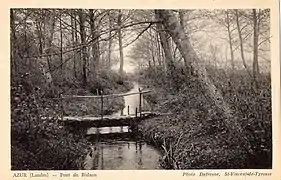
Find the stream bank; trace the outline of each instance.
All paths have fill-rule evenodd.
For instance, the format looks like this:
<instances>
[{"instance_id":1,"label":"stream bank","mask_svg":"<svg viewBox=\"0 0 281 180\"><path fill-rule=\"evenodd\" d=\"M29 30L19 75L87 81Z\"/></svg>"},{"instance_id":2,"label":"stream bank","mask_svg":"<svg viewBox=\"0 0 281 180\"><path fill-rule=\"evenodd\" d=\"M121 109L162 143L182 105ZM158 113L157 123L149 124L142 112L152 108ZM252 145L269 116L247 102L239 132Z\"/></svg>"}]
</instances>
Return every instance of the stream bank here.
<instances>
[{"instance_id":1,"label":"stream bank","mask_svg":"<svg viewBox=\"0 0 281 180\"><path fill-rule=\"evenodd\" d=\"M134 130L134 131L127 126L123 126L119 127L88 127L86 131L86 138L91 144L90 146L91 150L87 155L84 162L84 169L90 170L91 169L97 169L101 170L105 169L112 170L140 170L145 169L147 170L162 169L160 161L162 158L162 153L152 145L146 142L146 139L138 132ZM139 108L139 101L140 99L138 94L127 96L123 97L125 107L116 112L111 115L114 116L125 116L135 114L135 110ZM139 88L141 88L137 83L133 83L134 87L127 94L138 92ZM145 100L142 100L143 107L144 109ZM128 110L128 106L130 107Z\"/></svg>"},{"instance_id":2,"label":"stream bank","mask_svg":"<svg viewBox=\"0 0 281 180\"><path fill-rule=\"evenodd\" d=\"M263 123L258 119L246 120L245 115L259 116L251 111L249 112L244 109L249 104L238 104L248 102L243 101L243 96L238 100L234 101L238 103L233 105L237 110L241 122L246 130L246 135L255 150L254 155L245 151L238 145L233 143L233 135L230 134L224 123L225 120L221 118L211 105L200 92L187 88L177 91L166 89L162 86L153 85L154 92L146 96L147 102L151 104L155 111L168 113L172 113L166 116L156 117L141 122L138 127L146 139L162 150L166 164L166 169L254 169L266 169L271 168L271 141L267 134L262 132L270 132L270 120L264 112L264 119ZM227 94L227 102L231 98L239 96L231 96ZM256 120L261 126L255 125Z\"/></svg>"}]
</instances>

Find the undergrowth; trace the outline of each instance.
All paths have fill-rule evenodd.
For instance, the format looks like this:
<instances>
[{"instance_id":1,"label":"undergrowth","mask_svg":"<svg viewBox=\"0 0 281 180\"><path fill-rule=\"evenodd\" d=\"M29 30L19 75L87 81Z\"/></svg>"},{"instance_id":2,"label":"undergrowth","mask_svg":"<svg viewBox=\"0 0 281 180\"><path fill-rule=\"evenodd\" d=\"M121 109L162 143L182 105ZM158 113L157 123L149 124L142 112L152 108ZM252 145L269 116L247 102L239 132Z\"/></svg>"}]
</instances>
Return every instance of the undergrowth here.
<instances>
[{"instance_id":1,"label":"undergrowth","mask_svg":"<svg viewBox=\"0 0 281 180\"><path fill-rule=\"evenodd\" d=\"M12 88L11 107L12 110L11 115L11 146L12 170L55 170L78 169L82 168L83 157L86 153L87 149L87 142L82 140L79 135L71 134L63 126L58 123L58 119L59 115L58 111L59 105L56 101L44 98L42 98L42 94L39 89L38 92L32 92L28 94L24 86L20 85Z\"/></svg>"},{"instance_id":2,"label":"undergrowth","mask_svg":"<svg viewBox=\"0 0 281 180\"><path fill-rule=\"evenodd\" d=\"M81 88L69 89L65 90L64 95L81 95L79 96L88 95L101 95L101 93L104 95L122 93L129 91L133 86L132 82L127 81L126 75L121 82L120 77L118 73L113 71L107 71L102 71L100 75L99 74L99 79L90 82L86 88ZM88 116L86 115L95 116L99 116L101 113L101 98L71 98L63 100L63 109L65 115L80 116ZM121 97L111 97L107 98L103 98L103 115L109 115L120 110L124 108L124 99Z\"/></svg>"},{"instance_id":3,"label":"undergrowth","mask_svg":"<svg viewBox=\"0 0 281 180\"><path fill-rule=\"evenodd\" d=\"M60 83L54 82L53 89L47 88L44 84L39 82L37 77L27 74L20 76L13 76L11 88L11 164L12 170L72 170L83 169L84 158L89 151L90 143L83 139L83 134L79 133L71 133L59 120L61 113L61 102L58 100L59 94L89 95L94 94L90 89L95 89L102 90L106 93L112 93L118 91L125 91L131 88L131 84L126 82L121 83L114 79L115 74L112 73L111 76L107 75L98 80L101 82L96 82L89 83L89 86L82 88L79 83L65 81ZM86 100L89 104L85 104L88 111L84 111L82 106L86 102L78 100L72 101L73 107L68 107L64 104L66 113L74 115L87 115L91 114L95 115L100 106L98 102ZM109 102L107 108L109 112L117 110L122 103L119 98ZM112 103L119 101L118 103Z\"/></svg>"},{"instance_id":4,"label":"undergrowth","mask_svg":"<svg viewBox=\"0 0 281 180\"><path fill-rule=\"evenodd\" d=\"M153 88L155 92L145 95L146 99L156 111L165 113L170 112L172 115L156 117L142 122L139 129L144 133L145 137L157 145L163 152L165 156L163 157L164 167L168 169L236 169L272 168L272 145L271 98L270 75L262 75L259 82L259 90L254 92L251 86L251 80L245 72L227 72L213 68L208 68L209 75L216 86L222 93L226 102L230 105L243 128L246 138L250 143L254 151L251 155L233 142L230 134L224 123L225 120L221 118L199 90L198 86L184 76L178 73L177 81L167 78L160 78L156 75L150 75L145 72L140 76L147 81L140 81L145 86L149 86ZM165 82L168 85L164 86Z\"/></svg>"}]
</instances>

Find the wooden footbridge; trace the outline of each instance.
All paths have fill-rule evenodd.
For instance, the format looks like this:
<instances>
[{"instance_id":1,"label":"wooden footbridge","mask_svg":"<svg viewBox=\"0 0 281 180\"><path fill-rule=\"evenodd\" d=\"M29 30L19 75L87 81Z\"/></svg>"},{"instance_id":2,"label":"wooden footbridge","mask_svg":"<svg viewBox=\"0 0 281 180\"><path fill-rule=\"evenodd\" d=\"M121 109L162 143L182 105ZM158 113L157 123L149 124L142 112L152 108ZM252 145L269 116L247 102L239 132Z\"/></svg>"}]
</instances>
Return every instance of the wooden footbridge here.
<instances>
[{"instance_id":1,"label":"wooden footbridge","mask_svg":"<svg viewBox=\"0 0 281 180\"><path fill-rule=\"evenodd\" d=\"M102 120L100 117L66 117L68 116L63 117L63 120L64 124L79 127L85 127L83 128L90 127L104 127L123 126L133 126L140 122L141 121L148 118L154 117L158 115L157 113L147 112L143 112L141 116L104 116Z\"/></svg>"},{"instance_id":2,"label":"wooden footbridge","mask_svg":"<svg viewBox=\"0 0 281 180\"><path fill-rule=\"evenodd\" d=\"M100 95L88 96L69 95L65 96L66 95L61 95L61 104L62 112L60 120L66 125L70 125L70 126L78 128L98 127L102 127L125 126L134 126L142 120L160 115L159 113L155 113L147 111L142 111L142 102L143 94L145 94L151 92L151 90L146 90L142 91L139 87L138 92L118 94L103 95L101 91ZM69 99L69 98L73 99L74 98L97 98L101 100L101 111L99 116L85 116L81 117L73 116L64 116L63 111L63 103L64 99ZM116 113L112 115L104 115L104 103L103 105L105 97L106 98L119 97L131 96L132 95L138 95L139 97L139 102L138 107L135 108L135 113L130 115L129 111L130 107L126 107L128 111L128 114L124 114L122 109L119 115Z\"/></svg>"}]
</instances>

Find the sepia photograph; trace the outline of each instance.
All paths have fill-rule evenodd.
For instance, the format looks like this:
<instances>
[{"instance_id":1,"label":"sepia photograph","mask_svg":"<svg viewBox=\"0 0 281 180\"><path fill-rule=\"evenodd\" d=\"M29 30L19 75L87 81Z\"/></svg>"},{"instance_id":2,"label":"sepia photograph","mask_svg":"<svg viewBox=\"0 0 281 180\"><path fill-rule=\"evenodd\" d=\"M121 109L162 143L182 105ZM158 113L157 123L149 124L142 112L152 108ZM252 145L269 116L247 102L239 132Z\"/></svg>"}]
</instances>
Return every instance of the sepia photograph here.
<instances>
[{"instance_id":1,"label":"sepia photograph","mask_svg":"<svg viewBox=\"0 0 281 180\"><path fill-rule=\"evenodd\" d=\"M173 170L272 169L272 98L271 69L271 44L272 38L270 18L271 10L266 8L242 9L92 9L45 8L10 8L10 120L11 170Z\"/></svg>"}]
</instances>

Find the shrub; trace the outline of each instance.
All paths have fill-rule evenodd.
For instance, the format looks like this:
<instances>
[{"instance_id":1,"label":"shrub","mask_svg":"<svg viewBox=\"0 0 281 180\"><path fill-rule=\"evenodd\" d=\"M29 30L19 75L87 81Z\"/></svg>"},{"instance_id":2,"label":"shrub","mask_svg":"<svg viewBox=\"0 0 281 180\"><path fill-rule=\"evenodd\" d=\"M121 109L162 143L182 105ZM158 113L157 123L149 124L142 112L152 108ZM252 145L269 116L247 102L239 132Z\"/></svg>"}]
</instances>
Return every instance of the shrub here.
<instances>
[{"instance_id":1,"label":"shrub","mask_svg":"<svg viewBox=\"0 0 281 180\"><path fill-rule=\"evenodd\" d=\"M43 94L39 89L28 92L25 85L20 84L17 86L13 86L11 90L11 144L12 166L12 170L25 170L29 169L38 170L56 170L77 169L81 168L83 158L86 154L87 148L87 143L81 139L80 135L71 134L62 126L58 122L58 102L46 98L42 98Z\"/></svg>"}]
</instances>

